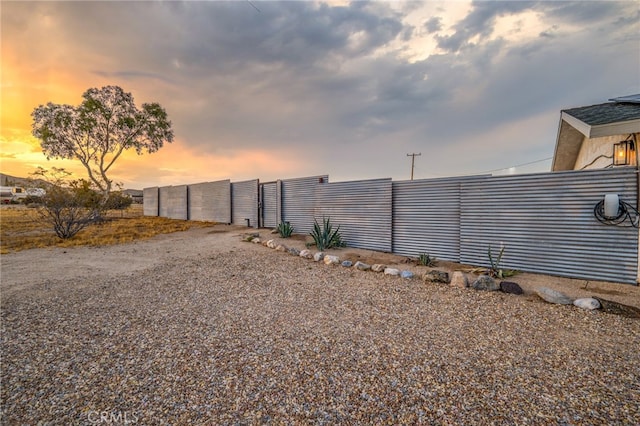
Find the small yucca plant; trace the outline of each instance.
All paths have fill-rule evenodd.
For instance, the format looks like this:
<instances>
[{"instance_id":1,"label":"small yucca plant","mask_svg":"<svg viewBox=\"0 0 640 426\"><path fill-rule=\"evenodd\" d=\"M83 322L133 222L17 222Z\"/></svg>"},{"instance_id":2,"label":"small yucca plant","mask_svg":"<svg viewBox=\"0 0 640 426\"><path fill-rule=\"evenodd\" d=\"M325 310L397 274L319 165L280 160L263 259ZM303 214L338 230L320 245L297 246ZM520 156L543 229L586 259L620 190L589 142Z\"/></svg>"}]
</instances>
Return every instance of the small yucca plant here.
<instances>
[{"instance_id":1,"label":"small yucca plant","mask_svg":"<svg viewBox=\"0 0 640 426\"><path fill-rule=\"evenodd\" d=\"M322 227L314 218L314 223L313 230L310 234L312 237L318 250L323 251L335 247L343 247L346 245L339 232L340 228L340 225L334 231L329 218L323 218Z\"/></svg>"},{"instance_id":2,"label":"small yucca plant","mask_svg":"<svg viewBox=\"0 0 640 426\"><path fill-rule=\"evenodd\" d=\"M420 265L424 266L431 267L436 265L436 260L437 260L435 256L432 256L427 253L421 253L418 260Z\"/></svg>"},{"instance_id":3,"label":"small yucca plant","mask_svg":"<svg viewBox=\"0 0 640 426\"><path fill-rule=\"evenodd\" d=\"M488 275L492 277L501 279L510 277L516 274L518 271L515 270L503 269L500 266L505 249L505 246L501 246L501 249L496 259L492 255L491 246L489 246L488 251L488 255L490 267L487 271Z\"/></svg>"},{"instance_id":4,"label":"small yucca plant","mask_svg":"<svg viewBox=\"0 0 640 426\"><path fill-rule=\"evenodd\" d=\"M288 222L282 222L277 226L277 230L279 234L282 238L290 238L294 230L293 226Z\"/></svg>"}]
</instances>

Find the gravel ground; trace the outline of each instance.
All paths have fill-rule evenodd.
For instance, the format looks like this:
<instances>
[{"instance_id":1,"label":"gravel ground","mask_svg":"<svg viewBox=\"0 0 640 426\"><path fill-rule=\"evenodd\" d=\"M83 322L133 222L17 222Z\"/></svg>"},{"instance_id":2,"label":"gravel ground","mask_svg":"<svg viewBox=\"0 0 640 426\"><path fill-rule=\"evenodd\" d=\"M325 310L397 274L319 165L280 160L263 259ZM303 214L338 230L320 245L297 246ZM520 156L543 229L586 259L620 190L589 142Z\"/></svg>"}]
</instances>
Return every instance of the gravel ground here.
<instances>
[{"instance_id":1,"label":"gravel ground","mask_svg":"<svg viewBox=\"0 0 640 426\"><path fill-rule=\"evenodd\" d=\"M23 252L2 256L2 354L1 424L15 424L474 424L638 424L640 420L640 320L545 303L526 297L453 288L316 263L249 243L229 244L229 234L199 231L198 241L180 234L118 247L33 251L42 262L29 265ZM59 274L43 273L52 261L62 266Z\"/></svg>"}]
</instances>

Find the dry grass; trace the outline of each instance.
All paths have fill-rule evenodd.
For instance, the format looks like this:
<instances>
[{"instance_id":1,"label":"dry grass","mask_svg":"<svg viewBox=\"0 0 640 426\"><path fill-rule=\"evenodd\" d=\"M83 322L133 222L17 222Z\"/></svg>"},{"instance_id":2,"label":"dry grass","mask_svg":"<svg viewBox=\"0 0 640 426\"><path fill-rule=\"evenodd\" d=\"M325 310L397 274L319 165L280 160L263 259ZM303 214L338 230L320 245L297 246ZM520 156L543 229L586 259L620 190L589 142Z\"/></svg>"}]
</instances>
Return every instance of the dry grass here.
<instances>
[{"instance_id":1,"label":"dry grass","mask_svg":"<svg viewBox=\"0 0 640 426\"><path fill-rule=\"evenodd\" d=\"M159 217L142 216L142 206L136 205L123 212L110 212L105 222L89 226L70 239L62 240L56 236L51 227L40 219L35 209L27 208L20 206L3 206L0 210L0 253L5 254L27 249L48 247L97 246L118 244L137 240L150 238L156 235L188 230L195 227L206 227L214 224L210 222L202 222L178 220Z\"/></svg>"}]
</instances>

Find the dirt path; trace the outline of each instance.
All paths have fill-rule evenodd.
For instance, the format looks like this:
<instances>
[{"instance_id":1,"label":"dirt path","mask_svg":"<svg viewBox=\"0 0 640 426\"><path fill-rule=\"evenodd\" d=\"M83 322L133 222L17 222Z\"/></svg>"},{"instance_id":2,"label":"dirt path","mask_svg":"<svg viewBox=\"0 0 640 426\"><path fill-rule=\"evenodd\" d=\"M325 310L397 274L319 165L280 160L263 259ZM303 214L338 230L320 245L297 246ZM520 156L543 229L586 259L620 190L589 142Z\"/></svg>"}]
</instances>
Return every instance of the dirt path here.
<instances>
[{"instance_id":1,"label":"dirt path","mask_svg":"<svg viewBox=\"0 0 640 426\"><path fill-rule=\"evenodd\" d=\"M132 274L165 262L181 259L191 259L205 253L209 256L239 250L260 251L269 250L261 245L242 242L240 237L246 233L259 232L261 239L273 239L289 247L303 249L310 238L299 235L289 239L281 239L266 230L258 231L237 226L217 225L213 227L193 229L182 232L160 235L151 239L113 246L33 249L2 255L0 259L0 296L6 296L44 284L51 279L96 278ZM544 286L559 290L574 298L595 296L640 308L640 287L607 282L581 280L527 273L520 273L508 280L518 283L530 295L536 287ZM360 260L370 264L379 263L390 265L422 275L427 268L408 263L407 257L361 249L344 248L337 250L329 250L328 253L354 261ZM437 269L449 272L456 270L469 270L470 267L448 262L439 262ZM274 251L273 256L283 255Z\"/></svg>"}]
</instances>

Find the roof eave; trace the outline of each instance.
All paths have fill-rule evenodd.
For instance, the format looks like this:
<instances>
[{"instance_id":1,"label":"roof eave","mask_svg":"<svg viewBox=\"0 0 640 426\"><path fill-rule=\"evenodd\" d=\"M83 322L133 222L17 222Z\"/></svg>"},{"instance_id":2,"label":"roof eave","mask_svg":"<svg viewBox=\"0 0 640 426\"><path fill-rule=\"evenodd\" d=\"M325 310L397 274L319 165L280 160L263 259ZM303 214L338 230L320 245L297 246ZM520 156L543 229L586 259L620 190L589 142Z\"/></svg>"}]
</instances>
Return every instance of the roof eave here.
<instances>
[{"instance_id":1,"label":"roof eave","mask_svg":"<svg viewBox=\"0 0 640 426\"><path fill-rule=\"evenodd\" d=\"M579 119L571 115L564 111L562 111L561 116L561 120L566 122L581 133L587 137L590 138L592 127L586 123Z\"/></svg>"},{"instance_id":2,"label":"roof eave","mask_svg":"<svg viewBox=\"0 0 640 426\"><path fill-rule=\"evenodd\" d=\"M604 124L603 125L591 126L589 138L593 138L627 134L636 133L640 132L640 119L621 122Z\"/></svg>"}]
</instances>

